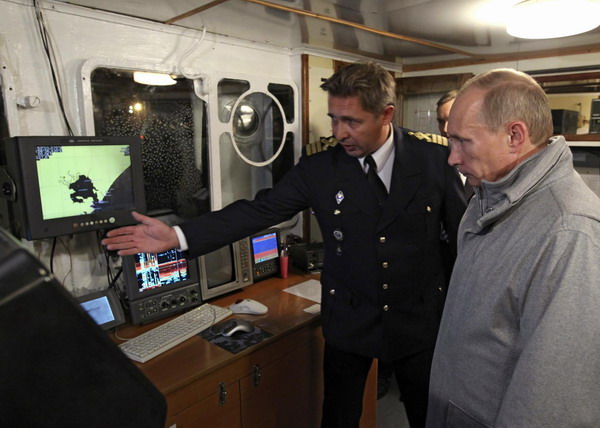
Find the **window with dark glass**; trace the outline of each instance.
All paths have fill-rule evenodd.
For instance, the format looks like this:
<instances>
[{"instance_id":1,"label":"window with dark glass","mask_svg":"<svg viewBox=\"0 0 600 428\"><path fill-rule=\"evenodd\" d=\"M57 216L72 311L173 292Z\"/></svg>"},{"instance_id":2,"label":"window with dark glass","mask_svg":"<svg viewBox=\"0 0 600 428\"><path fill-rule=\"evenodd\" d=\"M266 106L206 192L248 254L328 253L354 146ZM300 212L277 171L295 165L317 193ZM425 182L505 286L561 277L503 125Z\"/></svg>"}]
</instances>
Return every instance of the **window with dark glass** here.
<instances>
[{"instance_id":1,"label":"window with dark glass","mask_svg":"<svg viewBox=\"0 0 600 428\"><path fill-rule=\"evenodd\" d=\"M267 93L253 90L251 83L245 80L221 79L218 84L219 121L231 124L231 132L224 132L219 136L222 200L224 206L238 199L252 199L259 190L272 187L294 165L294 135L290 132L285 132L284 124L294 122L294 98L292 86L277 84L269 84Z\"/></svg>"},{"instance_id":2,"label":"window with dark glass","mask_svg":"<svg viewBox=\"0 0 600 428\"><path fill-rule=\"evenodd\" d=\"M169 86L136 83L133 71L107 68L96 68L91 75L91 83L95 130L96 135L117 136L139 136L142 141L143 163L147 209L151 215L173 213L183 218L189 218L210 211L207 108L206 103L195 95L193 81L184 77L171 76L173 80Z\"/></svg>"}]
</instances>

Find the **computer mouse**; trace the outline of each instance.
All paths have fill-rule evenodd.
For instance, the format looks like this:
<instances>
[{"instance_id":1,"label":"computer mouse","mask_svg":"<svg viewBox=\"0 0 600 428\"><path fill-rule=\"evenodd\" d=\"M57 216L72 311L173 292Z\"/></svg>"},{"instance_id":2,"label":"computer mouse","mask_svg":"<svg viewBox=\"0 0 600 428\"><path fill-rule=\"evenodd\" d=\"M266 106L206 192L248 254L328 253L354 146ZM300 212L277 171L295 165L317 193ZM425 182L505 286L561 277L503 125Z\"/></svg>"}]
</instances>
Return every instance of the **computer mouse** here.
<instances>
[{"instance_id":1,"label":"computer mouse","mask_svg":"<svg viewBox=\"0 0 600 428\"><path fill-rule=\"evenodd\" d=\"M259 315L267 313L268 309L265 305L255 300L249 299L240 299L233 304L228 307L235 314L248 314Z\"/></svg>"},{"instance_id":2,"label":"computer mouse","mask_svg":"<svg viewBox=\"0 0 600 428\"><path fill-rule=\"evenodd\" d=\"M234 318L224 323L220 333L222 336L229 337L233 335L237 332L246 332L248 333L254 331L254 326L249 322L245 320L238 318Z\"/></svg>"}]
</instances>

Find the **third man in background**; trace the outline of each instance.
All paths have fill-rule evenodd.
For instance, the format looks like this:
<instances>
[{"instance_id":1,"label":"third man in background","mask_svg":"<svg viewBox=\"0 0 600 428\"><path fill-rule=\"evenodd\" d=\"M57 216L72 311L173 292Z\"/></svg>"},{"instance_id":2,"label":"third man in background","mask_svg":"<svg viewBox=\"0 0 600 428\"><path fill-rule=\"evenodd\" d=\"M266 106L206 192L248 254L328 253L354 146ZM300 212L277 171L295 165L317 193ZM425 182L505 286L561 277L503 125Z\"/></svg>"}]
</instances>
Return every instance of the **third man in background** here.
<instances>
[{"instance_id":1,"label":"third man in background","mask_svg":"<svg viewBox=\"0 0 600 428\"><path fill-rule=\"evenodd\" d=\"M458 90L451 90L443 95L438 101L436 112L438 127L441 135L447 138L448 136L447 130L448 124L448 120L452 106L456 97L458 94ZM472 186L469 184L464 175L460 174L460 177L463 183L465 195L467 202L472 197L474 192Z\"/></svg>"},{"instance_id":2,"label":"third man in background","mask_svg":"<svg viewBox=\"0 0 600 428\"><path fill-rule=\"evenodd\" d=\"M446 93L438 100L436 112L437 118L438 127L441 135L448 138L447 130L448 120L451 108L458 93L458 90L453 90Z\"/></svg>"}]
</instances>

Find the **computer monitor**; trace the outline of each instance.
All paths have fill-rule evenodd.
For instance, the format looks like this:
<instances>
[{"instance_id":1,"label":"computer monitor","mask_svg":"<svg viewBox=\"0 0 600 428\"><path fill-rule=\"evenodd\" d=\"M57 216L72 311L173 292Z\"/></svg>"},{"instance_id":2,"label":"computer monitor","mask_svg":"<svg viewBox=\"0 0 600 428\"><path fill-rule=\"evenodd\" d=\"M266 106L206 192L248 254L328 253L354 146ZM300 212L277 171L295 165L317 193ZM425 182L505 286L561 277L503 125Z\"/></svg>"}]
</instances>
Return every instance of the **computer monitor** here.
<instances>
[{"instance_id":1,"label":"computer monitor","mask_svg":"<svg viewBox=\"0 0 600 428\"><path fill-rule=\"evenodd\" d=\"M164 427L166 415L166 403L164 397L156 388L124 354L59 282L49 273L48 269L8 233L0 228L0 355L0 414L2 418L0 425L8 427L110 427L114 426L160 428Z\"/></svg>"},{"instance_id":2,"label":"computer monitor","mask_svg":"<svg viewBox=\"0 0 600 428\"><path fill-rule=\"evenodd\" d=\"M196 259L188 259L182 252L175 250L170 250L160 253L139 253L135 255L123 257L123 271L126 293L132 322L136 324L146 323L161 318L178 313L202 303L198 281L198 270Z\"/></svg>"},{"instance_id":3,"label":"computer monitor","mask_svg":"<svg viewBox=\"0 0 600 428\"><path fill-rule=\"evenodd\" d=\"M250 248L250 241L247 237L198 258L199 267L201 294L203 300L211 299L239 289L252 284L253 282Z\"/></svg>"},{"instance_id":4,"label":"computer monitor","mask_svg":"<svg viewBox=\"0 0 600 428\"><path fill-rule=\"evenodd\" d=\"M119 299L114 291L111 288L94 292L78 297L77 300L81 306L92 318L99 326L105 330L109 330L125 323L124 313Z\"/></svg>"},{"instance_id":5,"label":"computer monitor","mask_svg":"<svg viewBox=\"0 0 600 428\"><path fill-rule=\"evenodd\" d=\"M279 273L280 235L278 230L270 230L250 237L252 265L252 270L254 281L275 275Z\"/></svg>"},{"instance_id":6,"label":"computer monitor","mask_svg":"<svg viewBox=\"0 0 600 428\"><path fill-rule=\"evenodd\" d=\"M3 176L4 197L10 200L11 226L14 235L31 240L95 230L112 228L135 223L130 211L145 212L144 187L141 152L141 139L134 137L87 137L31 136L5 139L1 159L6 172Z\"/></svg>"}]
</instances>

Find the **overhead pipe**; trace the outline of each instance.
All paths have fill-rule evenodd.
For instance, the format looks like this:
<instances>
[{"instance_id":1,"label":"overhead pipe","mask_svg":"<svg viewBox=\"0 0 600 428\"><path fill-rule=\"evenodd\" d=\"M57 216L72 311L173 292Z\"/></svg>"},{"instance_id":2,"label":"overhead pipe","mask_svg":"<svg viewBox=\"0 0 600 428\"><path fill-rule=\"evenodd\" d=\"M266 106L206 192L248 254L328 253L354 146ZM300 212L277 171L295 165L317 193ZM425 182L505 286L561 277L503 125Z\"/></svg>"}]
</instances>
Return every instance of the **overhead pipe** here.
<instances>
[{"instance_id":1,"label":"overhead pipe","mask_svg":"<svg viewBox=\"0 0 600 428\"><path fill-rule=\"evenodd\" d=\"M406 41L438 49L453 53L471 57L476 57L480 56L468 52L425 40L386 31L380 30L361 24L304 10L276 4L261 0L241 0L243 1L256 4L275 9L322 20L354 28L394 39ZM230 0L216 0L212 2L163 22L166 24L172 24L175 22L206 10Z\"/></svg>"}]
</instances>

